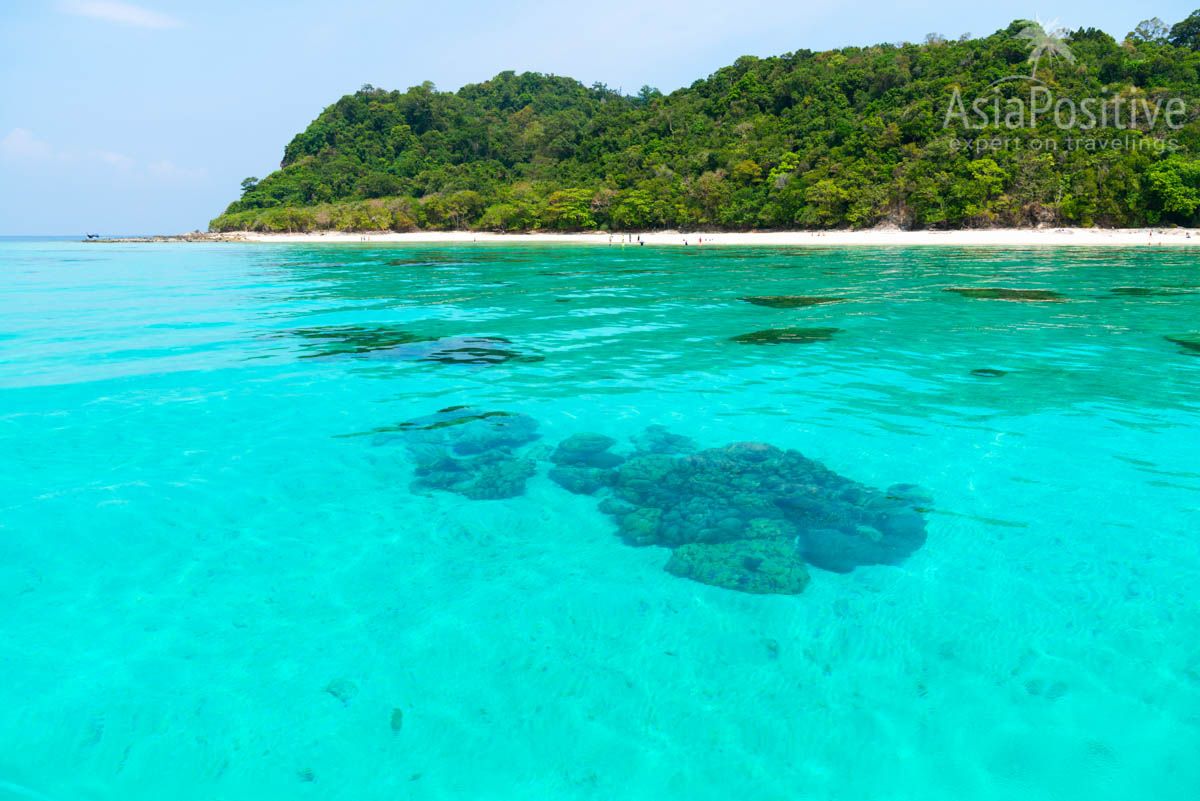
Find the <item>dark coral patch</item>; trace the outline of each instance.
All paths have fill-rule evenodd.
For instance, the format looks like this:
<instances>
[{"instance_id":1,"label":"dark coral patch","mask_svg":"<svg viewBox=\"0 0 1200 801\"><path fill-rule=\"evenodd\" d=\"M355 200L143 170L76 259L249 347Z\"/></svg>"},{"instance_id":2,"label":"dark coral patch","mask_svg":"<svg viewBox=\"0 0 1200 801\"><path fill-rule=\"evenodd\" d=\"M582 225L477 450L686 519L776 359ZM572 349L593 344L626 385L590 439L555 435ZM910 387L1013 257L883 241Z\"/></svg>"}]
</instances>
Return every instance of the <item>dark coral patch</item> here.
<instances>
[{"instance_id":1,"label":"dark coral patch","mask_svg":"<svg viewBox=\"0 0 1200 801\"><path fill-rule=\"evenodd\" d=\"M1164 338L1168 341L1178 345L1185 349L1185 351L1196 352L1200 352L1200 334L1191 334L1187 335L1165 336Z\"/></svg>"},{"instance_id":2,"label":"dark coral patch","mask_svg":"<svg viewBox=\"0 0 1200 801\"><path fill-rule=\"evenodd\" d=\"M550 456L550 460L555 466L549 472L549 478L572 493L581 494L592 494L612 484L615 478L615 468L625 461L623 457L608 450L617 443L613 438L598 434L576 434L562 441Z\"/></svg>"},{"instance_id":3,"label":"dark coral patch","mask_svg":"<svg viewBox=\"0 0 1200 801\"><path fill-rule=\"evenodd\" d=\"M679 550L689 546L739 543L718 551L702 551L692 548L679 557L672 572L723 586L757 580L746 565L738 566L736 558L762 549L747 542L786 544L809 564L835 572L847 572L865 564L899 564L925 542L924 509L930 500L913 485L896 485L882 492L839 475L795 451L785 451L763 443L742 442L683 456L654 453L637 453L615 470L612 495L601 503L600 510L616 519L619 536L632 545L659 545ZM777 560L786 552L777 548L772 552Z\"/></svg>"},{"instance_id":4,"label":"dark coral patch","mask_svg":"<svg viewBox=\"0 0 1200 801\"><path fill-rule=\"evenodd\" d=\"M584 433L573 435L562 441L551 455L549 460L557 465L577 467L612 468L622 463L625 458L610 452L610 448L616 444L616 440L605 435Z\"/></svg>"},{"instance_id":5,"label":"dark coral patch","mask_svg":"<svg viewBox=\"0 0 1200 801\"><path fill-rule=\"evenodd\" d=\"M944 291L955 293L965 297L983 299L1032 302L1057 302L1067 300L1060 294L1049 290L1029 289L1019 289L996 287L970 287L966 288L948 288Z\"/></svg>"},{"instance_id":6,"label":"dark coral patch","mask_svg":"<svg viewBox=\"0 0 1200 801\"><path fill-rule=\"evenodd\" d=\"M456 406L391 427L390 431L376 437L376 444L384 444L398 439L405 444L415 463L414 490L432 489L453 492L476 500L511 498L524 493L526 479L534 474L537 463L521 454L521 449L538 438L536 421L526 415L492 411L481 411L465 406Z\"/></svg>"},{"instance_id":7,"label":"dark coral patch","mask_svg":"<svg viewBox=\"0 0 1200 801\"><path fill-rule=\"evenodd\" d=\"M521 458L507 452L494 451L467 458L456 458L434 451L418 452L413 488L442 490L456 493L473 500L495 500L516 497L524 493L526 480L536 472L536 463L531 459Z\"/></svg>"},{"instance_id":8,"label":"dark coral patch","mask_svg":"<svg viewBox=\"0 0 1200 801\"><path fill-rule=\"evenodd\" d=\"M402 423L397 428L408 444L443 447L461 455L481 454L490 451L519 448L538 438L536 421L527 415L498 411L480 411L468 406L454 406L439 411L433 414Z\"/></svg>"},{"instance_id":9,"label":"dark coral patch","mask_svg":"<svg viewBox=\"0 0 1200 801\"><path fill-rule=\"evenodd\" d=\"M676 455L691 453L697 450L697 445L691 438L673 433L663 426L657 424L648 426L641 434L632 437L632 442L636 450L640 453L650 453Z\"/></svg>"},{"instance_id":10,"label":"dark coral patch","mask_svg":"<svg viewBox=\"0 0 1200 801\"><path fill-rule=\"evenodd\" d=\"M840 302L845 298L822 296L781 295L777 296L752 296L741 298L746 302L764 307L790 309L795 308L804 308L824 304Z\"/></svg>"},{"instance_id":11,"label":"dark coral patch","mask_svg":"<svg viewBox=\"0 0 1200 801\"><path fill-rule=\"evenodd\" d=\"M405 330L389 326L328 326L296 329L289 333L311 342L303 358L309 358L345 355L361 355L379 351L389 350L405 345L431 340Z\"/></svg>"},{"instance_id":12,"label":"dark coral patch","mask_svg":"<svg viewBox=\"0 0 1200 801\"><path fill-rule=\"evenodd\" d=\"M611 485L615 476L614 471L608 469L588 467L566 466L556 466L549 470L548 477L560 486L574 494L591 495Z\"/></svg>"},{"instance_id":13,"label":"dark coral patch","mask_svg":"<svg viewBox=\"0 0 1200 801\"><path fill-rule=\"evenodd\" d=\"M532 362L541 361L543 357L525 355L510 347L512 343L506 339L498 337L452 337L436 341L431 349L419 359L423 360L451 364L491 365L511 361Z\"/></svg>"},{"instance_id":14,"label":"dark coral patch","mask_svg":"<svg viewBox=\"0 0 1200 801\"><path fill-rule=\"evenodd\" d=\"M513 361L528 362L541 361L543 357L524 354L513 348L510 341L501 337L458 336L435 338L418 335L409 331L388 326L329 326L293 330L289 333L309 341L304 358L331 357L365 358L389 361L429 361L449 364L490 365Z\"/></svg>"},{"instance_id":15,"label":"dark coral patch","mask_svg":"<svg viewBox=\"0 0 1200 801\"><path fill-rule=\"evenodd\" d=\"M368 431L337 435L341 437L355 437L367 435L376 435L375 444L385 444L402 434L417 431L430 431L469 423L474 421L500 417L512 417L512 413L501 411L477 412L465 406L452 406L426 417L375 428Z\"/></svg>"},{"instance_id":16,"label":"dark coral patch","mask_svg":"<svg viewBox=\"0 0 1200 801\"><path fill-rule=\"evenodd\" d=\"M803 344L827 341L842 329L830 327L817 327L813 328L791 328L769 329L731 337L731 341L741 344L764 345L789 344Z\"/></svg>"},{"instance_id":17,"label":"dark coral patch","mask_svg":"<svg viewBox=\"0 0 1200 801\"><path fill-rule=\"evenodd\" d=\"M1142 297L1151 296L1169 296L1190 294L1189 290L1167 287L1117 287L1110 290L1112 294L1124 296Z\"/></svg>"},{"instance_id":18,"label":"dark coral patch","mask_svg":"<svg viewBox=\"0 0 1200 801\"><path fill-rule=\"evenodd\" d=\"M754 594L800 594L810 581L804 560L795 544L782 540L735 540L716 544L688 544L675 549L665 568L668 573L711 585Z\"/></svg>"}]
</instances>

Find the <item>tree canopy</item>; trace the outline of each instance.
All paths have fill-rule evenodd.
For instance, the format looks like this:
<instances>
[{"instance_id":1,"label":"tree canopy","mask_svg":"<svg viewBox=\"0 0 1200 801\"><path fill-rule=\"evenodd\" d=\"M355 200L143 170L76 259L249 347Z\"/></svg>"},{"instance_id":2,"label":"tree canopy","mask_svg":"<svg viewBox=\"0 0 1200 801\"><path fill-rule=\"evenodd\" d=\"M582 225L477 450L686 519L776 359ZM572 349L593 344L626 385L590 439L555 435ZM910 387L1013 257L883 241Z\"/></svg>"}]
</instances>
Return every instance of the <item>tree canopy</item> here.
<instances>
[{"instance_id":1,"label":"tree canopy","mask_svg":"<svg viewBox=\"0 0 1200 801\"><path fill-rule=\"evenodd\" d=\"M210 224L214 230L302 231L320 229L642 230L664 228L720 230L857 227L891 224L913 228L1043 224L1127 226L1200 223L1200 121L1200 10L1168 30L1157 18L1143 23L1121 43L1095 28L1060 33L1023 20L984 38L950 40L933 33L921 44L887 44L822 52L803 50L771 58L744 57L683 89L665 95L647 85L633 96L559 76L508 72L453 92L441 92L428 82L399 93L367 85L332 104L286 146L280 169L262 179L242 181L242 195ZM948 103L958 94L966 111L977 97L998 104L1027 97L1035 84L1057 100L1124 102L1135 117L1064 127L1045 114L1017 128L998 117L975 129L947 123ZM1153 111L1172 98L1184 109L1169 129Z\"/></svg>"}]
</instances>

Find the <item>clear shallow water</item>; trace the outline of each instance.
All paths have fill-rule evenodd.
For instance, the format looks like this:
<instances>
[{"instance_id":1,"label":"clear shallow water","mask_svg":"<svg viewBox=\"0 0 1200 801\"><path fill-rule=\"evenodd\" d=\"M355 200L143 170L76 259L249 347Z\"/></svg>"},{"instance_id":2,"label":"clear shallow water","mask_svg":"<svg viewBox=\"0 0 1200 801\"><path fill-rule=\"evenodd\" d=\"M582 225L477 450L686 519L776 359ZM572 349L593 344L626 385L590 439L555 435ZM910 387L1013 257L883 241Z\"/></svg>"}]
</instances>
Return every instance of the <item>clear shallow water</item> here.
<instances>
[{"instance_id":1,"label":"clear shallow water","mask_svg":"<svg viewBox=\"0 0 1200 801\"><path fill-rule=\"evenodd\" d=\"M1190 252L421 247L0 244L0 799L439 798L1194 799L1200 791L1200 526L1200 359L1162 337L1200 330L1200 273ZM521 497L493 502L409 490L414 473L406 450L351 436L459 404L532 415L549 445L579 431L625 439L656 423L710 446L751 439L795 449L868 486L918 482L934 497L926 545L903 564L813 575L801 596L757 596L710 587L664 573L667 550L626 546L591 498L569 494L547 479L544 463ZM427 336L498 336L539 360L476 366L373 357L315 358L324 343L296 330L385 324ZM829 341L771 346L737 345L729 337L781 326L840 328ZM986 285L1057 291L1065 303L969 299L943 289ZM802 309L764 309L739 297L795 294L844 296L845 302ZM1113 294L1115 287L1160 288L1160 294Z\"/></svg>"}]
</instances>

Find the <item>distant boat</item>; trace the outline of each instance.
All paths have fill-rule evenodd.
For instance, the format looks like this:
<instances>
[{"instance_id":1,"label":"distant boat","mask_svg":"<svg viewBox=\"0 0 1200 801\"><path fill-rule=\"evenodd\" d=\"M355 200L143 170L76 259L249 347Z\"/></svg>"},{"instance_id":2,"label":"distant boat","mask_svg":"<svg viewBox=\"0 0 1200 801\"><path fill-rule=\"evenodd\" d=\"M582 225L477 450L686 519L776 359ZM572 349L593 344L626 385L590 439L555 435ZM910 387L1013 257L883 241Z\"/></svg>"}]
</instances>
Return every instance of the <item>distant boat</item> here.
<instances>
[{"instance_id":1,"label":"distant boat","mask_svg":"<svg viewBox=\"0 0 1200 801\"><path fill-rule=\"evenodd\" d=\"M86 238L90 240L100 238L100 234L96 234L86 233Z\"/></svg>"}]
</instances>

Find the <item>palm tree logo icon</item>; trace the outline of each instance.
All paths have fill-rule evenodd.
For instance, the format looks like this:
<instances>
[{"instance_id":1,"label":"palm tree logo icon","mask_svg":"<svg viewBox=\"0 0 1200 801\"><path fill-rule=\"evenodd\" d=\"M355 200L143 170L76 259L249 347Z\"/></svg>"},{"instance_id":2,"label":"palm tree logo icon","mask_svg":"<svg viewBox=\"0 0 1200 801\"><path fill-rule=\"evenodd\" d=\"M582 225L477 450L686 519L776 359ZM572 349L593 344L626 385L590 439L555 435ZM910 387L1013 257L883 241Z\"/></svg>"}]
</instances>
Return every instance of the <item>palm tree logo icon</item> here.
<instances>
[{"instance_id":1,"label":"palm tree logo icon","mask_svg":"<svg viewBox=\"0 0 1200 801\"><path fill-rule=\"evenodd\" d=\"M1071 64L1075 64L1075 58L1068 45L1062 39L1067 32L1065 28L1057 26L1057 21L1045 25L1039 21L1034 21L1015 35L1019 38L1026 40L1031 50L1028 60L1033 65L1030 78L1036 80L1036 75L1040 60L1045 57L1051 60L1061 58Z\"/></svg>"}]
</instances>

